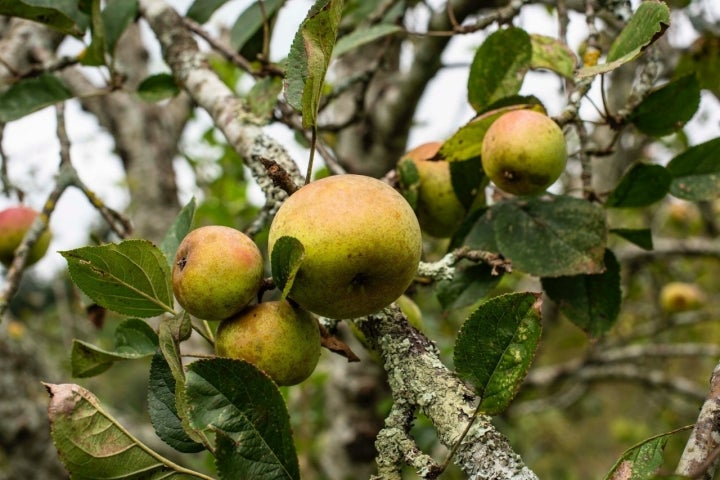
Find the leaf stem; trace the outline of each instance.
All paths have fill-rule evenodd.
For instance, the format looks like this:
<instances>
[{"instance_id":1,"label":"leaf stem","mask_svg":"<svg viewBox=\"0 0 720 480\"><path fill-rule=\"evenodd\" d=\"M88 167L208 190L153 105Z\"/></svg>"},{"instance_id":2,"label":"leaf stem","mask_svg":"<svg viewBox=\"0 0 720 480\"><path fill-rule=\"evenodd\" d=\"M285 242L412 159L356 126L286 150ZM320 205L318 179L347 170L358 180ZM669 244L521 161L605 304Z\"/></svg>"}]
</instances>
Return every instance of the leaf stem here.
<instances>
[{"instance_id":1,"label":"leaf stem","mask_svg":"<svg viewBox=\"0 0 720 480\"><path fill-rule=\"evenodd\" d=\"M482 403L482 400L480 400L473 414L461 435L457 442L455 444L445 460L441 466L441 472L446 470L453 458L459 447L468 433L471 427L475 422L479 414Z\"/></svg>"}]
</instances>

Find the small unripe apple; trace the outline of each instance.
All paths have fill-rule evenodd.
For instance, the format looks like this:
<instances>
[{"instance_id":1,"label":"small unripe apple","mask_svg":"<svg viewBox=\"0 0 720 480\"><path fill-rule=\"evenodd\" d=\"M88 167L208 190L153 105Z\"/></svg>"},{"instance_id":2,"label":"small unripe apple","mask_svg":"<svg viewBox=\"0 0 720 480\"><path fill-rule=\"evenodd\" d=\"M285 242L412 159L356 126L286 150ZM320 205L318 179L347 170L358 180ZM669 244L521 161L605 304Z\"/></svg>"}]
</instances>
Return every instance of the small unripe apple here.
<instances>
[{"instance_id":1,"label":"small unripe apple","mask_svg":"<svg viewBox=\"0 0 720 480\"><path fill-rule=\"evenodd\" d=\"M364 316L378 311L391 303L405 291L415 277L422 250L421 232L415 213L402 195L380 180L366 176L346 174L327 177L304 186L290 196L279 209L271 225L269 233L269 249L271 253L277 240L285 236L296 238L304 246L304 256L288 296L305 309L323 316L340 319Z\"/></svg>"},{"instance_id":2,"label":"small unripe apple","mask_svg":"<svg viewBox=\"0 0 720 480\"><path fill-rule=\"evenodd\" d=\"M431 160L437 153L442 144L441 142L429 142L414 148L406 153L400 161L412 160L418 172L419 184L416 212L422 230L432 236L439 238L449 237L458 227L466 214L466 210L455 194L452 184L449 162L441 160L435 161Z\"/></svg>"},{"instance_id":3,"label":"small unripe apple","mask_svg":"<svg viewBox=\"0 0 720 480\"><path fill-rule=\"evenodd\" d=\"M21 243L25 235L39 214L39 212L29 207L23 205L8 208L0 212L0 261L4 266L9 267L14 257L14 252ZM47 251L51 238L51 233L47 230L40 235L38 240L29 251L27 258L26 265L30 265L35 263L43 257Z\"/></svg>"},{"instance_id":4,"label":"small unripe apple","mask_svg":"<svg viewBox=\"0 0 720 480\"><path fill-rule=\"evenodd\" d=\"M252 239L236 229L223 226L205 226L193 230L182 240L177 251L173 267L172 280L174 294L181 306L190 314L205 320L220 320L231 316L246 307L257 294L262 283L263 265L262 254Z\"/></svg>"},{"instance_id":5,"label":"small unripe apple","mask_svg":"<svg viewBox=\"0 0 720 480\"><path fill-rule=\"evenodd\" d=\"M225 357L245 360L262 370L279 385L286 386L298 384L310 376L318 362L321 349L321 339L319 327L314 317L308 312L285 301L272 301L257 304L221 322L216 333L215 346L216 354Z\"/></svg>"},{"instance_id":6,"label":"small unripe apple","mask_svg":"<svg viewBox=\"0 0 720 480\"><path fill-rule=\"evenodd\" d=\"M490 125L484 137L481 150L482 165L487 176L497 187L506 192L517 195L536 195L541 193L559 178L565 168L567 157L566 143L562 131L554 121L545 115L532 110L514 110L502 115Z\"/></svg>"},{"instance_id":7,"label":"small unripe apple","mask_svg":"<svg viewBox=\"0 0 720 480\"><path fill-rule=\"evenodd\" d=\"M662 287L659 296L659 301L662 309L668 313L675 313L698 309L704 304L704 294L697 285L691 283L679 282L670 282Z\"/></svg>"}]
</instances>

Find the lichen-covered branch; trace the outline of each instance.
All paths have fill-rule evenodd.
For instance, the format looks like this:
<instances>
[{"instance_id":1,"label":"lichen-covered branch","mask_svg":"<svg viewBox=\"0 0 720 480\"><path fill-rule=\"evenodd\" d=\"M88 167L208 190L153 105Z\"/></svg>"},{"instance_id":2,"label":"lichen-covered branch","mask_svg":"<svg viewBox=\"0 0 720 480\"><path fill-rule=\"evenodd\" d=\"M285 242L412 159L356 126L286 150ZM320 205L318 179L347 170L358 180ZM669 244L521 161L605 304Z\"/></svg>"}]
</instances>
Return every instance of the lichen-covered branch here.
<instances>
[{"instance_id":1,"label":"lichen-covered branch","mask_svg":"<svg viewBox=\"0 0 720 480\"><path fill-rule=\"evenodd\" d=\"M451 449L458 443L475 413L479 399L471 389L462 382L440 361L437 349L424 335L409 325L402 313L396 307L390 307L381 312L355 322L380 354L383 360L394 402L401 411L412 412L418 409L430 419L436 429L440 442ZM486 416L479 416L457 448L453 461L463 469L470 479L505 479L528 480L537 478L510 446L506 438L497 431ZM400 435L400 444L385 441L377 444L379 449L378 464L385 465L387 458L397 458L397 452L391 452L392 444L402 449L404 441ZM385 425L391 428L399 422L395 417L391 423ZM390 467L386 465L385 470L390 472ZM403 458L408 454L406 448Z\"/></svg>"},{"instance_id":2,"label":"lichen-covered branch","mask_svg":"<svg viewBox=\"0 0 720 480\"><path fill-rule=\"evenodd\" d=\"M714 369L710 382L710 389L677 467L676 473L690 477L705 480L713 480L718 463L718 451L720 444L720 363Z\"/></svg>"},{"instance_id":3,"label":"lichen-covered branch","mask_svg":"<svg viewBox=\"0 0 720 480\"><path fill-rule=\"evenodd\" d=\"M175 10L162 0L140 0L140 11L151 27L160 43L165 61L170 67L176 80L190 95L197 104L208 112L216 126L222 131L229 143L245 161L265 195L269 204L278 206L287 195L282 189L274 185L262 163L263 158L275 161L291 176L296 184L302 184L304 180L296 165L287 152L280 144L265 133L252 114L240 100L220 79L210 67L183 19Z\"/></svg>"}]
</instances>

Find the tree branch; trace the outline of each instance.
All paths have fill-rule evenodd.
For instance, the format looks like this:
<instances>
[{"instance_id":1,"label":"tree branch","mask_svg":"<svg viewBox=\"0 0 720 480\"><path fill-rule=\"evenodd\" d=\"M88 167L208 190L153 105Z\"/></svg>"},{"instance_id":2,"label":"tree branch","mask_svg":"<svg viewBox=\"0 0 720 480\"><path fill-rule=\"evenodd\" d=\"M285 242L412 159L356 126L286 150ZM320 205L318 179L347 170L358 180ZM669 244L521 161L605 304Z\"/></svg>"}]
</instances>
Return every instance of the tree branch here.
<instances>
[{"instance_id":1,"label":"tree branch","mask_svg":"<svg viewBox=\"0 0 720 480\"><path fill-rule=\"evenodd\" d=\"M676 473L693 478L699 478L705 480L712 480L718 464L717 451L720 445L720 363L714 369L710 382L710 389L677 467Z\"/></svg>"},{"instance_id":2,"label":"tree branch","mask_svg":"<svg viewBox=\"0 0 720 480\"><path fill-rule=\"evenodd\" d=\"M297 166L283 147L277 142L266 134L240 99L223 83L209 66L181 16L162 0L140 0L140 11L159 40L165 60L170 67L176 80L190 95L197 104L208 112L216 126L222 131L229 143L238 153L252 172L254 177L264 193L269 204L277 209L287 194L270 179L262 162L263 158L275 161L288 173L296 184L302 184L304 179Z\"/></svg>"},{"instance_id":3,"label":"tree branch","mask_svg":"<svg viewBox=\"0 0 720 480\"><path fill-rule=\"evenodd\" d=\"M452 449L462 437L468 423L473 418L479 399L470 389L442 364L436 347L425 336L409 325L403 314L395 307L389 307L380 313L355 321L382 358L395 405L407 414L418 409L428 417L435 427L441 443ZM457 449L454 460L471 479L504 479L529 480L537 478L510 446L506 438L495 429L488 416L479 416ZM381 441L375 445L385 450L379 453L379 465L386 462L381 458L385 455L397 458L397 454L389 451L393 444ZM398 419L393 417L385 427L391 429L397 428ZM396 447L403 451L402 444Z\"/></svg>"}]
</instances>

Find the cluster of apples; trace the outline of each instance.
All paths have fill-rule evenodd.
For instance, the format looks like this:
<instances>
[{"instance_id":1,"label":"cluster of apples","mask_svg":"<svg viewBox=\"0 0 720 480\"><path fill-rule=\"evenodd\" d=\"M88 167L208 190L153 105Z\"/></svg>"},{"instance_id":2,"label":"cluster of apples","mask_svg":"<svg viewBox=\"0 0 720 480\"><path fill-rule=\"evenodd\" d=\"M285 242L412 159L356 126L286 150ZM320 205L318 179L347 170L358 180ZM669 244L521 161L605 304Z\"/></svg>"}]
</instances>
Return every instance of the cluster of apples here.
<instances>
[{"instance_id":1,"label":"cluster of apples","mask_svg":"<svg viewBox=\"0 0 720 480\"><path fill-rule=\"evenodd\" d=\"M5 267L9 267L13 260L16 250L21 243L25 235L39 214L39 212L27 206L19 205L0 211L0 261ZM41 259L47 251L51 238L51 233L46 230L40 237L30 250L27 257L26 265L32 265Z\"/></svg>"},{"instance_id":2,"label":"cluster of apples","mask_svg":"<svg viewBox=\"0 0 720 480\"><path fill-rule=\"evenodd\" d=\"M485 134L481 149L482 167L487 176L499 189L510 194L524 196L541 194L560 177L565 168L567 157L566 143L562 131L556 123L546 115L533 110L521 109L507 112L492 123ZM457 197L452 186L449 162L435 159L442 142L428 142L407 152L400 161L413 161L417 170L419 182L416 211L422 230L435 237L442 238L451 235L457 228L465 217L467 210Z\"/></svg>"},{"instance_id":3,"label":"cluster of apples","mask_svg":"<svg viewBox=\"0 0 720 480\"><path fill-rule=\"evenodd\" d=\"M201 227L190 232L181 242L174 262L172 280L175 297L187 312L201 319L221 321L216 332L215 348L217 355L246 360L264 371L279 385L294 385L306 379L316 367L320 355L321 341L318 324L312 314L339 319L354 318L377 312L400 297L415 277L422 250L421 230L414 212L403 196L382 181L366 176L346 174L329 177L309 183L291 195L278 210L270 227L268 245L270 253L282 237L293 237L303 245L304 254L286 300L253 303L261 288L264 262L258 246L243 233L232 228L220 226Z\"/></svg>"}]
</instances>

